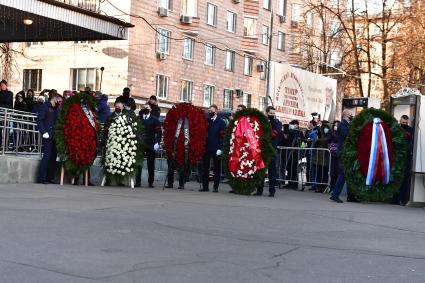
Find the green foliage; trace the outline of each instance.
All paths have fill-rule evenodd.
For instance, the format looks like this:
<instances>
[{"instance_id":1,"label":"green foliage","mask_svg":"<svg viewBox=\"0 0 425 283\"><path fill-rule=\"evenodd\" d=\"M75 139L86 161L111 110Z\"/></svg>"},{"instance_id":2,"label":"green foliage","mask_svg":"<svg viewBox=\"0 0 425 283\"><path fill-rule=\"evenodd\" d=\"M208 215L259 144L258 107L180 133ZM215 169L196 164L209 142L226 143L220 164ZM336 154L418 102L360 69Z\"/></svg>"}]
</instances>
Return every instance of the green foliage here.
<instances>
[{"instance_id":1,"label":"green foliage","mask_svg":"<svg viewBox=\"0 0 425 283\"><path fill-rule=\"evenodd\" d=\"M345 142L342 156L346 181L350 191L358 200L377 202L379 201L388 202L392 201L393 196L399 189L404 176L406 153L406 142L403 130L393 116L384 111L372 108L363 110L360 114L355 117L351 123L349 133ZM390 184L384 185L379 181L373 186L366 186L366 178L360 173L360 166L357 149L358 143L363 142L359 139L360 133L364 126L371 122L375 118L380 118L383 122L389 126L391 133L393 149L392 165L391 169Z\"/></svg>"},{"instance_id":2,"label":"green foliage","mask_svg":"<svg viewBox=\"0 0 425 283\"><path fill-rule=\"evenodd\" d=\"M238 112L235 114L234 118L227 127L224 139L224 150L223 155L224 163L224 167L228 176L230 185L236 194L249 195L255 191L257 186L264 180L270 162L276 153L271 143L272 135L272 128L269 120L263 113L256 109L249 108ZM241 179L232 177L229 170L228 165L231 135L236 121L243 116L257 117L262 127L263 134L261 138L262 151L262 155L265 166L265 168L257 171L252 179Z\"/></svg>"},{"instance_id":3,"label":"green foliage","mask_svg":"<svg viewBox=\"0 0 425 283\"><path fill-rule=\"evenodd\" d=\"M92 111L96 117L96 122L97 120L96 103L94 97L91 96L84 92L81 92L74 95L67 99L63 101L63 106L58 116L55 126L55 137L56 147L58 155L60 161L64 167L65 171L73 176L76 176L82 173L87 169L89 169L92 164L85 166L78 166L71 161L67 156L67 151L65 141L64 128L66 117L67 112L72 105L76 103L80 104L81 101L86 100L87 104Z\"/></svg>"}]
</instances>

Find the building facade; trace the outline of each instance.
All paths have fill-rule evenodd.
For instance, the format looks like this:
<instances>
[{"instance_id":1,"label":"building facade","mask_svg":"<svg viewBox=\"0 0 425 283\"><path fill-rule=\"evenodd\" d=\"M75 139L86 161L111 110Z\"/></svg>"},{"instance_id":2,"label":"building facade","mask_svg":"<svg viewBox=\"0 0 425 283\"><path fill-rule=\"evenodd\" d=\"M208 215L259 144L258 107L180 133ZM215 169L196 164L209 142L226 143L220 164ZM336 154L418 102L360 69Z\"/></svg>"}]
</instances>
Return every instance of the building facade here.
<instances>
[{"instance_id":1,"label":"building facade","mask_svg":"<svg viewBox=\"0 0 425 283\"><path fill-rule=\"evenodd\" d=\"M299 65L301 59L298 36L297 22L302 20L301 4L285 0L144 0L140 1L130 0L123 1L113 0L101 2L100 9L103 13L117 17L134 25L129 31L129 40L116 41L52 42L15 44L17 49L22 50L22 55L17 55L10 86L13 91L32 88L37 91L54 88L59 91L68 90L79 90L87 86L95 90L100 89L112 99L120 94L124 87L129 86L138 103L142 103L153 94L159 98L161 107L168 108L174 104L183 101L192 102L196 105L207 107L212 104L217 104L220 109L235 109L238 104L263 109L266 102L266 62L271 44L272 60ZM271 28L271 17L273 13L273 25ZM101 67L105 68L102 75Z\"/></svg>"}]
</instances>

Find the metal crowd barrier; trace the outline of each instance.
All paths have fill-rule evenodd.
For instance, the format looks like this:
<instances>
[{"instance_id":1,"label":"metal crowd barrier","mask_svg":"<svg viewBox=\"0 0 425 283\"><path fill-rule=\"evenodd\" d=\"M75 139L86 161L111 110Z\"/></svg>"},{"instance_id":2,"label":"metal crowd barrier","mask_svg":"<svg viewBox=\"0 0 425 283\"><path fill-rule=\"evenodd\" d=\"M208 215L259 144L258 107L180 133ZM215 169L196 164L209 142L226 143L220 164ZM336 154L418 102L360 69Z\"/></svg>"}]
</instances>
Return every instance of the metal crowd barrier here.
<instances>
[{"instance_id":1,"label":"metal crowd barrier","mask_svg":"<svg viewBox=\"0 0 425 283\"><path fill-rule=\"evenodd\" d=\"M20 111L4 108L0 108L0 128L1 150L2 155L9 154L35 155L36 154L41 155L42 147L42 140L37 128L37 115L32 113Z\"/></svg>"},{"instance_id":2,"label":"metal crowd barrier","mask_svg":"<svg viewBox=\"0 0 425 283\"><path fill-rule=\"evenodd\" d=\"M328 192L331 184L331 171L332 161L331 152L326 148L310 148L288 147L278 147L277 164L278 177L277 179L280 187L285 185L294 188L298 188L301 184L301 190L304 190L306 186L310 186L314 189L324 192Z\"/></svg>"}]
</instances>

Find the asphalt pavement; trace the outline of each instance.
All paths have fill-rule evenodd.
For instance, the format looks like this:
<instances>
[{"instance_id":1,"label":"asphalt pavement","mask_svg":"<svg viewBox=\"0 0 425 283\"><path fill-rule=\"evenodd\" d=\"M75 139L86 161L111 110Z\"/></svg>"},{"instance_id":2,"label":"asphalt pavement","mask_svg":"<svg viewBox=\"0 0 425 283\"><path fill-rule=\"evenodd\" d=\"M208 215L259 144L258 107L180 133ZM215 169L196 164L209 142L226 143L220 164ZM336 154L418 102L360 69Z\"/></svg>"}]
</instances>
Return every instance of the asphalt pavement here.
<instances>
[{"instance_id":1,"label":"asphalt pavement","mask_svg":"<svg viewBox=\"0 0 425 283\"><path fill-rule=\"evenodd\" d=\"M150 282L219 283L323 282L425 282L425 209L381 204L348 203L338 204L330 201L326 195L300 191L279 190L275 198L240 196L228 193L229 187L222 186L219 193L197 191L198 185L191 182L184 191L158 188L152 189L143 188L91 187L45 185L0 185L0 282Z\"/></svg>"}]
</instances>

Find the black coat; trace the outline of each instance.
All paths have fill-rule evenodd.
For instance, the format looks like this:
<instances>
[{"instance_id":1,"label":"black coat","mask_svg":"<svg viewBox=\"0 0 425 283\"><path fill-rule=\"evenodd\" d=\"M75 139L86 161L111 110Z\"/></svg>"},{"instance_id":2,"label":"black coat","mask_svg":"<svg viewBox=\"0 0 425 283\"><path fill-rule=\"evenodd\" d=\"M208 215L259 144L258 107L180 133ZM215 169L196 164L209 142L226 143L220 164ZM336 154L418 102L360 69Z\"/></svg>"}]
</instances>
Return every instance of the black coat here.
<instances>
[{"instance_id":1,"label":"black coat","mask_svg":"<svg viewBox=\"0 0 425 283\"><path fill-rule=\"evenodd\" d=\"M272 122L271 120L272 132L272 143L273 147L278 148L276 147L282 143L283 136L282 125L282 124L279 120L275 118Z\"/></svg>"},{"instance_id":2,"label":"black coat","mask_svg":"<svg viewBox=\"0 0 425 283\"><path fill-rule=\"evenodd\" d=\"M161 143L162 135L162 131L159 119L151 115L146 119L144 119L143 115L140 111L139 116L144 127L143 140L144 145L146 149L154 150L154 146L157 142L159 144Z\"/></svg>"},{"instance_id":3,"label":"black coat","mask_svg":"<svg viewBox=\"0 0 425 283\"><path fill-rule=\"evenodd\" d=\"M37 121L37 125L40 133L43 134L47 132L49 134L50 138L53 138L54 134L54 129L57 117L57 109L52 106L50 102L47 102L40 106L40 108L38 114Z\"/></svg>"},{"instance_id":4,"label":"black coat","mask_svg":"<svg viewBox=\"0 0 425 283\"><path fill-rule=\"evenodd\" d=\"M13 94L11 91L7 90L0 90L0 107L4 108L13 109Z\"/></svg>"},{"instance_id":5,"label":"black coat","mask_svg":"<svg viewBox=\"0 0 425 283\"><path fill-rule=\"evenodd\" d=\"M154 117L159 118L160 116L160 109L158 105L149 103L149 104L151 107L151 115Z\"/></svg>"},{"instance_id":6,"label":"black coat","mask_svg":"<svg viewBox=\"0 0 425 283\"><path fill-rule=\"evenodd\" d=\"M211 118L208 119L207 134L207 136L206 151L215 154L217 150L222 150L223 148L223 138L225 131L226 126L224 121L220 117L216 117L216 118L213 122Z\"/></svg>"}]
</instances>

